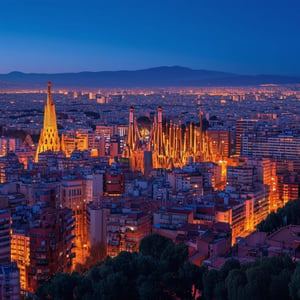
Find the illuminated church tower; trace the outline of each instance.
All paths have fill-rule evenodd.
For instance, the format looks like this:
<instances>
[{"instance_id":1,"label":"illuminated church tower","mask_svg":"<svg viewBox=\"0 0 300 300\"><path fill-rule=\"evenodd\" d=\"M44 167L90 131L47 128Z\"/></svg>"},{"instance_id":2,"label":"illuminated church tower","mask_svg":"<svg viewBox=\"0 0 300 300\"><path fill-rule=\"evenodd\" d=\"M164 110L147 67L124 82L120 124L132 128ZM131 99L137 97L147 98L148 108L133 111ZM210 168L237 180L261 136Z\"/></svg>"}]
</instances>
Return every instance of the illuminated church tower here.
<instances>
[{"instance_id":1,"label":"illuminated church tower","mask_svg":"<svg viewBox=\"0 0 300 300\"><path fill-rule=\"evenodd\" d=\"M54 152L56 152L60 151L60 142L57 129L56 116L55 106L52 99L51 90L51 82L48 82L48 86L47 101L44 110L44 120L43 129L41 130L40 137L37 150L36 152L35 161L38 162L38 155L43 152L50 150Z\"/></svg>"}]
</instances>

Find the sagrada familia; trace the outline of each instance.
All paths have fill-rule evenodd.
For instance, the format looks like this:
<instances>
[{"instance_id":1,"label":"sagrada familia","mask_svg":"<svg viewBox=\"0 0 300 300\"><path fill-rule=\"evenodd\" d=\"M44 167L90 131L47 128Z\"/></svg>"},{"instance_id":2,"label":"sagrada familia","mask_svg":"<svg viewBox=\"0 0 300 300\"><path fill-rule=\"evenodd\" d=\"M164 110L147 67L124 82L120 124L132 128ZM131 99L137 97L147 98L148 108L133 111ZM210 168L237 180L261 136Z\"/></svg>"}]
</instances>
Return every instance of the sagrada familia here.
<instances>
[{"instance_id":1,"label":"sagrada familia","mask_svg":"<svg viewBox=\"0 0 300 300\"><path fill-rule=\"evenodd\" d=\"M124 154L130 161L131 168L134 170L144 171L145 156L145 152L151 153L152 164L153 168L162 168L171 169L179 167L180 168L187 164L190 160L194 161L212 161L211 141L202 129L202 111L199 112L200 120L199 127L192 123L188 126L183 127L179 120L179 124L173 124L172 120L168 123L163 124L162 107L159 105L157 116L154 120L149 140L145 143L138 128L136 120L134 117L134 108L130 107L129 123L127 139Z\"/></svg>"},{"instance_id":2,"label":"sagrada familia","mask_svg":"<svg viewBox=\"0 0 300 300\"><path fill-rule=\"evenodd\" d=\"M163 168L167 169L180 168L192 161L214 161L215 157L211 150L212 148L211 141L202 127L202 111L199 112L199 127L192 123L187 126L183 126L179 120L179 124L172 123L172 120L168 123L163 124L162 106L159 106L157 114L152 125L147 140L142 135L142 130L138 129L133 107L130 108L129 117L129 122L126 141L122 156L129 159L131 170L145 172L145 161L148 160L152 168ZM65 146L65 138L62 134L61 142L58 134L56 116L55 106L53 102L51 91L51 82L48 82L47 100L44 109L44 120L34 161L38 162L39 154L49 150L55 152L63 151L68 157L68 152Z\"/></svg>"},{"instance_id":3,"label":"sagrada familia","mask_svg":"<svg viewBox=\"0 0 300 300\"><path fill-rule=\"evenodd\" d=\"M58 134L56 116L56 112L51 93L51 82L48 82L48 86L47 99L44 109L44 119L43 128L41 131L38 146L36 151L35 160L37 163L38 159L38 155L43 152L50 150L54 152L57 152L61 150L60 144L60 140Z\"/></svg>"}]
</instances>

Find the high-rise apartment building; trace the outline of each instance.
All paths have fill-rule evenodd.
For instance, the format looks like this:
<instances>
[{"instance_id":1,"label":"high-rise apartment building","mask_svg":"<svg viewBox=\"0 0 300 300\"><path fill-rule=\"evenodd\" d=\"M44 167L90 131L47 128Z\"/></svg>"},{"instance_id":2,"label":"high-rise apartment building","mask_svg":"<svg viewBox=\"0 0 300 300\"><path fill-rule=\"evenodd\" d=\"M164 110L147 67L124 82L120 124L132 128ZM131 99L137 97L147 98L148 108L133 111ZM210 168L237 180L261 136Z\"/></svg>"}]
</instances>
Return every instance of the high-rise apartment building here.
<instances>
[{"instance_id":1,"label":"high-rise apartment building","mask_svg":"<svg viewBox=\"0 0 300 300\"><path fill-rule=\"evenodd\" d=\"M10 262L11 258L11 245L10 241L11 221L11 213L9 209L3 209L1 210L0 211L0 259L0 264L2 263L6 263Z\"/></svg>"},{"instance_id":2,"label":"high-rise apartment building","mask_svg":"<svg viewBox=\"0 0 300 300\"><path fill-rule=\"evenodd\" d=\"M20 287L19 274L20 276L19 270L16 263L14 262L10 263L0 264L0 299L6 300L20 300Z\"/></svg>"},{"instance_id":3,"label":"high-rise apartment building","mask_svg":"<svg viewBox=\"0 0 300 300\"><path fill-rule=\"evenodd\" d=\"M72 211L67 208L60 209L48 208L44 208L41 213L40 219L34 222L29 229L30 249L30 265L26 268L27 272L27 290L32 293L34 293L39 285L50 279L54 275L58 272L65 272L70 271L74 254L73 254L72 250L74 246L73 241L74 218L72 216Z\"/></svg>"},{"instance_id":4,"label":"high-rise apartment building","mask_svg":"<svg viewBox=\"0 0 300 300\"><path fill-rule=\"evenodd\" d=\"M281 135L270 137L260 137L248 135L247 134L242 138L241 151L241 155L248 157L266 157L282 159L298 160L300 156L300 136L293 136Z\"/></svg>"},{"instance_id":5,"label":"high-rise apartment building","mask_svg":"<svg viewBox=\"0 0 300 300\"><path fill-rule=\"evenodd\" d=\"M75 236L74 242L76 247L75 248L75 258L73 262L74 266L78 263L83 264L88 254L89 240L88 234L87 217L86 210L88 202L92 200L93 191L89 183L85 184L83 179L69 178L64 178L61 183L61 204L63 207L67 207L71 209L75 218L75 228L74 232ZM90 198L85 197L89 193Z\"/></svg>"},{"instance_id":6,"label":"high-rise apartment building","mask_svg":"<svg viewBox=\"0 0 300 300\"><path fill-rule=\"evenodd\" d=\"M236 120L236 154L239 155L241 154L241 147L242 137L244 133L254 131L255 125L257 124L257 120L246 119L242 119L240 120Z\"/></svg>"},{"instance_id":7,"label":"high-rise apartment building","mask_svg":"<svg viewBox=\"0 0 300 300\"><path fill-rule=\"evenodd\" d=\"M211 141L211 146L213 154L215 157L220 159L225 158L230 156L231 152L231 143L230 130L226 129L218 128L210 128L207 130L207 134Z\"/></svg>"},{"instance_id":8,"label":"high-rise apartment building","mask_svg":"<svg viewBox=\"0 0 300 300\"><path fill-rule=\"evenodd\" d=\"M28 283L27 272L28 268L30 265L30 237L27 231L22 229L20 230L13 230L12 234L11 245L11 261L16 261L17 265L20 270L20 287L22 291L26 291L28 288Z\"/></svg>"}]
</instances>

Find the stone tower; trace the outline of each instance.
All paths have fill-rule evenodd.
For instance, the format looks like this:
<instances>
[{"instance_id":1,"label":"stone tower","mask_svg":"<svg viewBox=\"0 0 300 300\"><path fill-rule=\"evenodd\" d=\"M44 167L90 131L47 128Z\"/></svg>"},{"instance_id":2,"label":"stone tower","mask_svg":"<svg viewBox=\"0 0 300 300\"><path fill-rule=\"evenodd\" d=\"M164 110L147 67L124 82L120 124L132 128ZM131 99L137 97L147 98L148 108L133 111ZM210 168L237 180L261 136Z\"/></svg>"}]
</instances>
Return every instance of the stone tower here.
<instances>
[{"instance_id":1,"label":"stone tower","mask_svg":"<svg viewBox=\"0 0 300 300\"><path fill-rule=\"evenodd\" d=\"M46 103L44 110L44 120L43 129L41 130L40 137L37 150L36 152L35 161L38 162L38 154L46 151L49 150L56 152L60 151L60 140L58 134L56 119L56 115L55 106L52 99L51 90L51 82L48 82L47 102Z\"/></svg>"}]
</instances>

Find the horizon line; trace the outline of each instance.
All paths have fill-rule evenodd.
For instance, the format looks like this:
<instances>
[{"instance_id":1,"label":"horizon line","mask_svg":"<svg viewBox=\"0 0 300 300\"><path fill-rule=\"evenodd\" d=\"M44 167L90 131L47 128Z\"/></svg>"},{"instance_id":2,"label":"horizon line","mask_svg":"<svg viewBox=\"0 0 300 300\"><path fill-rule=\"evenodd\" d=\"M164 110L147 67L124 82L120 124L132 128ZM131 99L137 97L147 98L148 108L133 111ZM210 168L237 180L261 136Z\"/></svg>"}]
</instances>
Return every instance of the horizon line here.
<instances>
[{"instance_id":1,"label":"horizon line","mask_svg":"<svg viewBox=\"0 0 300 300\"><path fill-rule=\"evenodd\" d=\"M154 69L167 68L171 69L172 68L176 68L187 69L193 71L201 71L221 73L228 74L235 76L273 76L292 77L296 77L296 78L300 77L300 74L294 75L290 74L268 73L238 73L227 71L221 71L213 69L188 67L179 65L161 65L159 66L147 67L143 68L133 69L126 69L106 70L102 70L94 71L90 70L76 71L71 71L49 72L29 72L17 70L15 70L8 72L4 73L0 73L0 75L9 75L14 73L18 73L26 75L46 75L69 74L91 73L114 72L128 72L145 71Z\"/></svg>"}]
</instances>

